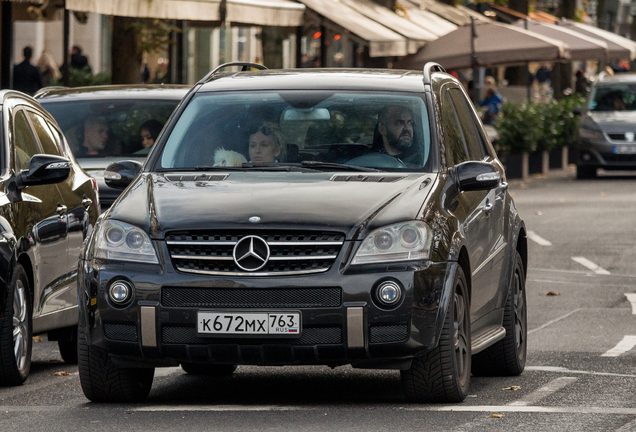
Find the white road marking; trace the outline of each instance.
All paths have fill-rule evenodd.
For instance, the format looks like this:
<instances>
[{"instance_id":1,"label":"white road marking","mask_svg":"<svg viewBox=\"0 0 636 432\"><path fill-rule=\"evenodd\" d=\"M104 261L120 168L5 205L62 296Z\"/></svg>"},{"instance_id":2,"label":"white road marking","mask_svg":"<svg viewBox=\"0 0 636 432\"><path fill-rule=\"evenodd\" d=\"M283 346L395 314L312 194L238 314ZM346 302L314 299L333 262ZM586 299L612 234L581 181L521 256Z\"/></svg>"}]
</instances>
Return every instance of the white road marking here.
<instances>
[{"instance_id":1,"label":"white road marking","mask_svg":"<svg viewBox=\"0 0 636 432\"><path fill-rule=\"evenodd\" d=\"M601 372L591 371L575 370L571 370L563 367L547 366L526 366L525 371L553 372L557 373L578 374L601 376L623 377L630 378L636 378L636 375L632 374L622 374Z\"/></svg>"},{"instance_id":2,"label":"white road marking","mask_svg":"<svg viewBox=\"0 0 636 432\"><path fill-rule=\"evenodd\" d=\"M484 405L480 406L462 405L457 404L449 406L415 406L402 407L401 409L405 411L429 411L452 412L476 412L499 413L519 412L536 413L556 413L579 414L605 414L632 415L636 414L636 408L587 407L577 407L573 406L567 407L541 406L513 406L509 405L499 406L492 406Z\"/></svg>"},{"instance_id":3,"label":"white road marking","mask_svg":"<svg viewBox=\"0 0 636 432\"><path fill-rule=\"evenodd\" d=\"M636 335L626 335L615 347L601 355L604 357L617 357L626 352L629 351L636 346Z\"/></svg>"},{"instance_id":4,"label":"white road marking","mask_svg":"<svg viewBox=\"0 0 636 432\"><path fill-rule=\"evenodd\" d=\"M635 315L636 315L636 293L625 293L625 297L626 296L628 301L631 303L632 309L632 314Z\"/></svg>"},{"instance_id":5,"label":"white road marking","mask_svg":"<svg viewBox=\"0 0 636 432\"><path fill-rule=\"evenodd\" d=\"M551 242L543 238L538 235L533 231L528 231L527 233L527 237L532 241L542 246L552 246Z\"/></svg>"},{"instance_id":6,"label":"white road marking","mask_svg":"<svg viewBox=\"0 0 636 432\"><path fill-rule=\"evenodd\" d=\"M154 376L155 378L168 376L179 372L180 373L185 373L182 369L182 368L178 366L178 367L157 368L156 367Z\"/></svg>"},{"instance_id":7,"label":"white road marking","mask_svg":"<svg viewBox=\"0 0 636 432\"><path fill-rule=\"evenodd\" d=\"M572 260L584 266L593 271L597 274L606 275L610 275L610 272L602 268L596 264L589 260L583 257L571 257Z\"/></svg>"},{"instance_id":8,"label":"white road marking","mask_svg":"<svg viewBox=\"0 0 636 432\"><path fill-rule=\"evenodd\" d=\"M540 388L518 400L510 403L507 405L514 406L529 406L565 387L570 384L574 383L577 379L576 377L560 377L553 380L543 387Z\"/></svg>"},{"instance_id":9,"label":"white road marking","mask_svg":"<svg viewBox=\"0 0 636 432\"><path fill-rule=\"evenodd\" d=\"M558 318L552 320L534 329L528 331L527 333L530 334L534 332L538 331L548 326L564 319L578 311L583 310L580 308L578 308Z\"/></svg>"}]
</instances>

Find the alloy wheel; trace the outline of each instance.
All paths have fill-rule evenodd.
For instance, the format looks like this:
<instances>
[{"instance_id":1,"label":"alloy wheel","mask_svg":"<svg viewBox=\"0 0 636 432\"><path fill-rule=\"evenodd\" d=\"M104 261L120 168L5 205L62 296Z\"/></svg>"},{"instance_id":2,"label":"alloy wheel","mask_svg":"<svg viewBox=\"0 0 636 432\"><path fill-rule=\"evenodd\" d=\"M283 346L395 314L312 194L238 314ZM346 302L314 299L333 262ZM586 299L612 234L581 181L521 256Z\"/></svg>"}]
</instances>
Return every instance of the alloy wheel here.
<instances>
[{"instance_id":1,"label":"alloy wheel","mask_svg":"<svg viewBox=\"0 0 636 432\"><path fill-rule=\"evenodd\" d=\"M455 355L458 372L461 382L464 382L466 375L470 373L469 367L467 366L469 361L468 340L467 331L468 326L466 312L466 304L463 296L459 290L455 292L454 311L454 325Z\"/></svg>"},{"instance_id":2,"label":"alloy wheel","mask_svg":"<svg viewBox=\"0 0 636 432\"><path fill-rule=\"evenodd\" d=\"M28 325L27 306L26 291L23 282L18 279L15 284L13 300L13 337L14 353L17 369L23 370L27 361L28 349Z\"/></svg>"}]
</instances>

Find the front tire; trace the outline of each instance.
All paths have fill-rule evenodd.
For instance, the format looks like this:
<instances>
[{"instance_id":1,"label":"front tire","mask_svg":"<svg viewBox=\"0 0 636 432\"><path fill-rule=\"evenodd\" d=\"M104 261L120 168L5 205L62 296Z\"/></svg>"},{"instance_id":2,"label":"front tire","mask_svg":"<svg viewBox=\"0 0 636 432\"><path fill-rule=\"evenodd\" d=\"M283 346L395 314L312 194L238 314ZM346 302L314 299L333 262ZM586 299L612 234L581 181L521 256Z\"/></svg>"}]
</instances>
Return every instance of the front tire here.
<instances>
[{"instance_id":1,"label":"front tire","mask_svg":"<svg viewBox=\"0 0 636 432\"><path fill-rule=\"evenodd\" d=\"M434 348L418 356L413 361L409 370L400 372L404 391L408 400L412 402L428 402L439 403L460 402L464 400L468 393L470 382L471 358L469 302L466 280L462 269L458 264L454 277L454 288L450 299L438 345Z\"/></svg>"},{"instance_id":2,"label":"front tire","mask_svg":"<svg viewBox=\"0 0 636 432\"><path fill-rule=\"evenodd\" d=\"M86 397L93 402L111 402L115 403L140 402L146 399L151 389L154 376L154 368L139 369L133 368L119 368L112 363L107 351L88 344L86 338L84 325L80 324L78 333L79 345L78 357L79 363L79 373L82 389Z\"/></svg>"},{"instance_id":3,"label":"front tire","mask_svg":"<svg viewBox=\"0 0 636 432\"><path fill-rule=\"evenodd\" d=\"M577 166L576 177L578 179L593 179L597 177L597 170L595 167L581 166Z\"/></svg>"},{"instance_id":4,"label":"front tire","mask_svg":"<svg viewBox=\"0 0 636 432\"><path fill-rule=\"evenodd\" d=\"M31 297L28 279L25 270L20 264L16 264L11 281L7 286L8 290L5 307L0 320L0 386L15 386L23 384L27 378L30 370L32 346L32 314Z\"/></svg>"},{"instance_id":5,"label":"front tire","mask_svg":"<svg viewBox=\"0 0 636 432\"><path fill-rule=\"evenodd\" d=\"M506 337L473 357L472 369L473 375L484 376L519 376L525 368L527 348L527 310L525 280L525 274L521 257L518 251L515 251L515 261L510 288L506 302L504 313L503 325L506 331Z\"/></svg>"}]
</instances>

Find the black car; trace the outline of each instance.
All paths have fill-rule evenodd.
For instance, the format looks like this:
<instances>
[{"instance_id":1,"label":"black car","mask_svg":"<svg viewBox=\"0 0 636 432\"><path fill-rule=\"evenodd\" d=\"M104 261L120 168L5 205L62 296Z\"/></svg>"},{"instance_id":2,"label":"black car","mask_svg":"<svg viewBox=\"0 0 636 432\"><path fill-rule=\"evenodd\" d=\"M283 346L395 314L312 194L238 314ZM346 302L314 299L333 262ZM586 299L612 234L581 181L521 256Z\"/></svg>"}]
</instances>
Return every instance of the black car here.
<instances>
[{"instance_id":1,"label":"black car","mask_svg":"<svg viewBox=\"0 0 636 432\"><path fill-rule=\"evenodd\" d=\"M3 192L0 199L0 277L2 284L0 299L0 385L20 385L27 379L30 370L33 335L48 333L48 340L58 340L62 358L69 363L77 363L77 324L78 320L77 287L77 261L83 242L92 232L99 214L99 203L95 181L77 165L55 120L31 97L18 92L5 90L0 92L2 111L0 135L0 184Z\"/></svg>"},{"instance_id":2,"label":"black car","mask_svg":"<svg viewBox=\"0 0 636 432\"><path fill-rule=\"evenodd\" d=\"M228 375L239 365L322 365L401 370L406 396L411 401L459 402L468 395L470 375L518 375L524 370L526 355L526 317L525 284L527 245L525 228L508 191L504 171L460 83L438 65L429 63L422 73L391 70L268 70L210 74L191 89L143 167L127 160L109 166L104 177L112 187L128 187L100 221L84 249L79 265L80 309L80 378L84 394L92 401L144 400L150 390L155 367L180 365L189 374Z\"/></svg>"},{"instance_id":3,"label":"black car","mask_svg":"<svg viewBox=\"0 0 636 432\"><path fill-rule=\"evenodd\" d=\"M582 111L578 134L579 138L579 148L577 162L577 179L596 178L598 167L607 170L636 170L636 73L611 76L603 74L593 85L585 107Z\"/></svg>"},{"instance_id":4,"label":"black car","mask_svg":"<svg viewBox=\"0 0 636 432\"><path fill-rule=\"evenodd\" d=\"M110 207L122 190L109 188L104 182L103 171L110 163L125 158L143 163L164 124L190 87L182 85L114 85L108 86L75 88L53 87L44 88L35 95L40 104L55 118L67 138L71 149L82 168L98 181L102 211ZM97 141L96 147L103 143L103 148L92 152L87 149L88 141ZM140 135L148 135L147 140Z\"/></svg>"}]
</instances>

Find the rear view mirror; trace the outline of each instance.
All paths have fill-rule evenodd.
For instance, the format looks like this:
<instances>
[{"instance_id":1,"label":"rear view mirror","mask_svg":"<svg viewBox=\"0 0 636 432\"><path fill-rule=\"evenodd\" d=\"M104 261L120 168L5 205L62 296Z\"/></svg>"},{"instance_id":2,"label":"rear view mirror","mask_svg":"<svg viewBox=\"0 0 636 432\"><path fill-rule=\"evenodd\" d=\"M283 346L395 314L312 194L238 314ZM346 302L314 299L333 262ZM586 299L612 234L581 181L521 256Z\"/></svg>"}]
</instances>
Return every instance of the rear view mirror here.
<instances>
[{"instance_id":1,"label":"rear view mirror","mask_svg":"<svg viewBox=\"0 0 636 432\"><path fill-rule=\"evenodd\" d=\"M41 185L60 183L64 181L69 177L71 168L71 162L66 158L59 156L44 154L36 154L31 159L28 171L24 170L16 176L16 184L18 191L28 186Z\"/></svg>"},{"instance_id":2,"label":"rear view mirror","mask_svg":"<svg viewBox=\"0 0 636 432\"><path fill-rule=\"evenodd\" d=\"M456 172L459 180L460 188L463 191L489 190L498 186L501 182L501 175L495 166L485 162L469 161L456 166Z\"/></svg>"},{"instance_id":3,"label":"rear view mirror","mask_svg":"<svg viewBox=\"0 0 636 432\"><path fill-rule=\"evenodd\" d=\"M330 120L330 114L327 108L317 108L311 107L313 108L290 108L284 111L283 116L283 121L300 121L323 120Z\"/></svg>"},{"instance_id":4,"label":"rear view mirror","mask_svg":"<svg viewBox=\"0 0 636 432\"><path fill-rule=\"evenodd\" d=\"M124 189L138 176L142 169L142 164L136 161L130 160L125 160L112 163L107 167L104 173L104 179L107 186L117 189Z\"/></svg>"}]
</instances>

